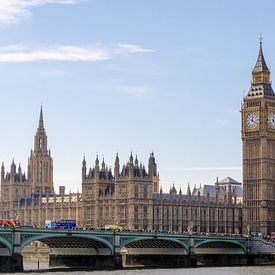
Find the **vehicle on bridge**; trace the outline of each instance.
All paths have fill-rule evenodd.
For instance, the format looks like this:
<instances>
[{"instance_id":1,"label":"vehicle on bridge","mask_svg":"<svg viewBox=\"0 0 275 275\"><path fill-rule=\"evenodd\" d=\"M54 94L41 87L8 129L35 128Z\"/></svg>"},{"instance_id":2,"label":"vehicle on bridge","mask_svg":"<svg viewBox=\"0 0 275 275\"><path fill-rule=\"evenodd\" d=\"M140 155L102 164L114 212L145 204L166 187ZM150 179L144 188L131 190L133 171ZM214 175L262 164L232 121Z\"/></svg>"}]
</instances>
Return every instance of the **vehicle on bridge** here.
<instances>
[{"instance_id":1,"label":"vehicle on bridge","mask_svg":"<svg viewBox=\"0 0 275 275\"><path fill-rule=\"evenodd\" d=\"M109 230L113 230L122 231L123 229L123 227L119 225L106 225L104 228L104 229Z\"/></svg>"},{"instance_id":2,"label":"vehicle on bridge","mask_svg":"<svg viewBox=\"0 0 275 275\"><path fill-rule=\"evenodd\" d=\"M65 220L54 221L50 220L46 220L45 223L45 228L54 229L75 229L76 227L76 221L74 220L69 219L65 219Z\"/></svg>"},{"instance_id":3,"label":"vehicle on bridge","mask_svg":"<svg viewBox=\"0 0 275 275\"><path fill-rule=\"evenodd\" d=\"M262 238L263 236L262 232L261 231L257 231L255 232L251 232L251 236L254 237L258 237Z\"/></svg>"},{"instance_id":4,"label":"vehicle on bridge","mask_svg":"<svg viewBox=\"0 0 275 275\"><path fill-rule=\"evenodd\" d=\"M15 227L20 226L19 221L12 219L0 219L0 226L3 227Z\"/></svg>"}]
</instances>

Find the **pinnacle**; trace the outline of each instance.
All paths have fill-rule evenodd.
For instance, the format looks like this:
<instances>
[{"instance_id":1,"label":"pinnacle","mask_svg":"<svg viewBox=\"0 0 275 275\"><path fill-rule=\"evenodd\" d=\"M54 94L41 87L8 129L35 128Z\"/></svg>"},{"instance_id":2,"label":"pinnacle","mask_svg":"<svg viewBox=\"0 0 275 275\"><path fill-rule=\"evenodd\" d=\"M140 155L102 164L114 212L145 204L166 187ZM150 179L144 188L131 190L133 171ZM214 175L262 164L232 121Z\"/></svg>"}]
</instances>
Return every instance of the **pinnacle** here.
<instances>
[{"instance_id":1,"label":"pinnacle","mask_svg":"<svg viewBox=\"0 0 275 275\"><path fill-rule=\"evenodd\" d=\"M255 65L253 71L253 73L262 72L269 72L269 70L265 61L263 53L262 45L262 41L260 41L260 45L258 57Z\"/></svg>"},{"instance_id":2,"label":"pinnacle","mask_svg":"<svg viewBox=\"0 0 275 275\"><path fill-rule=\"evenodd\" d=\"M42 104L41 106L40 113L39 123L39 127L37 128L41 129L44 129L44 125L43 114Z\"/></svg>"}]
</instances>

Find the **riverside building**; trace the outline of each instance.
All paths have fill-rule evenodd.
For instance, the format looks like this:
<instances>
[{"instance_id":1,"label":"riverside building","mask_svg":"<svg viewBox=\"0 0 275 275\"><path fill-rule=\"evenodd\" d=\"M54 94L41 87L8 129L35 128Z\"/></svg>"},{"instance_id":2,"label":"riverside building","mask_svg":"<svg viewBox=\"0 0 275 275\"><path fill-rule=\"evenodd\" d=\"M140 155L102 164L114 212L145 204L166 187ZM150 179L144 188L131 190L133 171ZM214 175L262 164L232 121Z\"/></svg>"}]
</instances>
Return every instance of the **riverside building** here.
<instances>
[{"instance_id":1,"label":"riverside building","mask_svg":"<svg viewBox=\"0 0 275 275\"><path fill-rule=\"evenodd\" d=\"M252 81L250 90L244 100L242 107L243 174L243 196L241 184L229 177L210 185L194 187L192 191L189 185L185 194L173 186L165 194L159 184L159 174L154 154L150 154L147 168L131 154L126 164L121 165L119 155L115 158L113 171L108 167L103 159L101 164L97 156L93 167L87 167L85 157L82 162L82 193L66 193L64 185L59 187L59 192L54 191L53 180L53 161L47 145L47 137L44 125L43 113L41 107L39 122L36 134L34 138L34 147L29 156L27 176L19 165L18 170L13 160L8 172L2 163L1 173L0 219L19 219L22 225L32 225L38 227L44 227L45 220L75 219L78 227L87 228L100 228L109 225L117 224L129 230L154 230L180 232L186 232L188 225L193 224L193 230L197 232L232 233L244 233L249 229L253 231L261 230L265 234L275 231L275 96L271 86L270 74L264 59L261 42L258 58L252 74Z\"/></svg>"},{"instance_id":2,"label":"riverside building","mask_svg":"<svg viewBox=\"0 0 275 275\"><path fill-rule=\"evenodd\" d=\"M148 169L131 154L127 163L121 166L118 155L116 156L113 171L107 167L104 160L100 164L97 156L93 167L88 169L84 158L82 164L82 193L65 193L65 186L60 186L58 193L54 191L53 180L53 162L50 151L47 146L47 137L44 125L43 113L41 107L39 122L36 134L34 138L34 147L31 151L28 163L28 174L23 173L20 164L18 170L13 160L7 173L3 163L1 169L1 186L0 219L18 219L22 225L26 225L44 228L45 220L76 219L78 227L91 228L100 228L113 224L118 224L130 230L153 230L183 232L187 230L187 226L191 221L194 225L194 230L200 232L220 232L237 233L242 231L242 219L241 188L239 183L230 178L225 179L212 185L207 185L202 188L194 188L192 193L188 185L187 194L183 194L181 188L178 193L175 187L171 187L169 193L164 193L159 186L159 175L154 153L149 154Z\"/></svg>"}]
</instances>

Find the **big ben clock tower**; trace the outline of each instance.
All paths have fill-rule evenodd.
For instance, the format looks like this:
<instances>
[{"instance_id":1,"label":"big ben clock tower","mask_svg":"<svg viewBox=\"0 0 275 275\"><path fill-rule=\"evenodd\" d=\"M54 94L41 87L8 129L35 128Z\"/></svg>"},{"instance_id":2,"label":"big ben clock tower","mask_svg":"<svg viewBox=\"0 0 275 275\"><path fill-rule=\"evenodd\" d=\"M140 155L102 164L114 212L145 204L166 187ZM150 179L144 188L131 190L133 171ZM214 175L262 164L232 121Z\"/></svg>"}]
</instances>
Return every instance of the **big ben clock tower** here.
<instances>
[{"instance_id":1,"label":"big ben clock tower","mask_svg":"<svg viewBox=\"0 0 275 275\"><path fill-rule=\"evenodd\" d=\"M275 231L275 95L271 87L270 72L266 64L263 54L262 45L262 41L260 41L260 48L256 64L252 72L252 77L251 86L248 93L243 101L242 110L242 135L243 165L244 215L243 219L245 228L249 225L251 232L260 230L264 234L268 234Z\"/></svg>"}]
</instances>

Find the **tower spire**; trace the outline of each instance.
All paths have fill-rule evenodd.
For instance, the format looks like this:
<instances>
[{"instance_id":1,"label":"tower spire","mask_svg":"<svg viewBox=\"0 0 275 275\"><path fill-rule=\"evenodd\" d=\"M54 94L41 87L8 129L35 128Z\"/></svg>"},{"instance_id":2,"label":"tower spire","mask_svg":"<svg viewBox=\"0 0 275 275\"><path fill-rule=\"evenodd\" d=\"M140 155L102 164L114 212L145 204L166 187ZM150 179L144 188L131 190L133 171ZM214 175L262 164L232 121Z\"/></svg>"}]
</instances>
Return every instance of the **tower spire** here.
<instances>
[{"instance_id":1,"label":"tower spire","mask_svg":"<svg viewBox=\"0 0 275 275\"><path fill-rule=\"evenodd\" d=\"M42 130L43 128L44 130L44 124L43 115L43 111L42 104L40 110L39 124L38 128Z\"/></svg>"},{"instance_id":2,"label":"tower spire","mask_svg":"<svg viewBox=\"0 0 275 275\"><path fill-rule=\"evenodd\" d=\"M248 93L246 98L257 98L270 97L274 97L275 95L272 88L270 78L270 74L271 74L266 63L263 53L262 38L261 34L259 44L260 44L259 49L257 60L253 70L252 71L252 79L251 86Z\"/></svg>"},{"instance_id":3,"label":"tower spire","mask_svg":"<svg viewBox=\"0 0 275 275\"><path fill-rule=\"evenodd\" d=\"M34 139L34 147L32 151L31 150L31 155L28 162L28 178L31 185L32 192L36 193L45 194L53 194L54 190L53 183L53 161L51 157L50 151L48 150L47 143L47 137L46 132L44 127L43 110L41 104L40 110L39 121L37 130Z\"/></svg>"},{"instance_id":4,"label":"tower spire","mask_svg":"<svg viewBox=\"0 0 275 275\"><path fill-rule=\"evenodd\" d=\"M48 154L47 143L47 139L46 132L44 126L43 112L42 105L41 105L39 118L39 122L37 130L35 137L34 144L34 150L42 152L42 151L46 154Z\"/></svg>"},{"instance_id":5,"label":"tower spire","mask_svg":"<svg viewBox=\"0 0 275 275\"><path fill-rule=\"evenodd\" d=\"M262 35L260 35L260 40L259 38L260 42L259 42L260 44L259 51L257 60L253 70L253 73L265 72L269 72L270 74L270 72L267 66L266 62L264 58L262 44Z\"/></svg>"}]
</instances>

